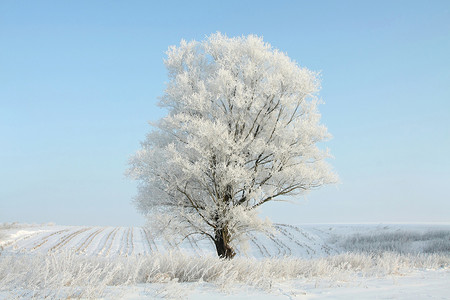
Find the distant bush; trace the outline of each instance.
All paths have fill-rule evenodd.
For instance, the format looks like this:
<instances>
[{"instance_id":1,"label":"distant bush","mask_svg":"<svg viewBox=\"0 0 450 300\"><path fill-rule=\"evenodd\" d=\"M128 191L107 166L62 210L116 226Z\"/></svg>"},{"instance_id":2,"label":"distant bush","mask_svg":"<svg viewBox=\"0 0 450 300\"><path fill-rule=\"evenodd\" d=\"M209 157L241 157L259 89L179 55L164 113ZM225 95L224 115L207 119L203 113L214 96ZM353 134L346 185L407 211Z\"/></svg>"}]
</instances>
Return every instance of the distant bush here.
<instances>
[{"instance_id":1,"label":"distant bush","mask_svg":"<svg viewBox=\"0 0 450 300\"><path fill-rule=\"evenodd\" d=\"M20 226L20 224L16 222L11 222L13 223L0 223L0 231L3 230L13 229L16 228Z\"/></svg>"},{"instance_id":2,"label":"distant bush","mask_svg":"<svg viewBox=\"0 0 450 300\"><path fill-rule=\"evenodd\" d=\"M356 234L344 240L341 245L345 250L353 252L374 253L388 252L401 253L399 254L435 253L450 254L450 231L446 230L441 230L439 231L431 231L423 233L402 231L397 232L370 234L372 235L362 234Z\"/></svg>"},{"instance_id":3,"label":"distant bush","mask_svg":"<svg viewBox=\"0 0 450 300\"><path fill-rule=\"evenodd\" d=\"M7 230L16 228L20 226L20 224L16 222L12 222L14 223L0 223L0 253L3 249L3 244L8 235L6 233Z\"/></svg>"},{"instance_id":4,"label":"distant bush","mask_svg":"<svg viewBox=\"0 0 450 300\"><path fill-rule=\"evenodd\" d=\"M446 239L444 239L431 242L428 246L425 247L423 252L426 253L443 253L441 254L448 253L446 254L450 253L450 239L448 238Z\"/></svg>"}]
</instances>

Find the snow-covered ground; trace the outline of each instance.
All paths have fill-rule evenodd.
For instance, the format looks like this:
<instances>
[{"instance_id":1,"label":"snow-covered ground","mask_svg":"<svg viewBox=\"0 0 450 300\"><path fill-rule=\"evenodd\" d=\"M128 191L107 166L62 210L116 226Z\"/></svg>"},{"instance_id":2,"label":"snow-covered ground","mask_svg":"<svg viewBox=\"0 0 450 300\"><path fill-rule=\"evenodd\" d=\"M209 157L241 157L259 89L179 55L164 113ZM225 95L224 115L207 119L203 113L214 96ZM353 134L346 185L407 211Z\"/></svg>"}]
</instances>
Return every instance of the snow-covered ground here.
<instances>
[{"instance_id":1,"label":"snow-covered ground","mask_svg":"<svg viewBox=\"0 0 450 300\"><path fill-rule=\"evenodd\" d=\"M346 280L338 280L317 278L313 279L297 279L276 283L268 290L241 285L237 285L226 289L218 289L215 285L204 283L183 283L171 288L164 288L159 284L135 286L123 289L113 288L107 292L120 296L123 299L152 299L166 296L170 298L183 298L203 300L236 300L240 299L251 300L255 299L270 300L305 299L340 299L344 300L355 299L396 299L400 300L423 299L450 299L450 273L447 269L437 271L417 271L410 274L362 278L356 277Z\"/></svg>"},{"instance_id":2,"label":"snow-covered ground","mask_svg":"<svg viewBox=\"0 0 450 300\"><path fill-rule=\"evenodd\" d=\"M11 224L1 224L0 230L0 298L63 298L68 297L120 299L177 298L202 299L346 299L352 298L365 299L383 298L406 299L450 299L450 224L428 225L423 224L339 225L334 224L294 225L275 224L276 231L266 235L260 234L250 235L248 251L238 250L238 256L230 262L216 259L213 245L207 241L186 240L182 245L174 245L168 240L155 238L149 230L141 227L105 227Z\"/></svg>"},{"instance_id":3,"label":"snow-covered ground","mask_svg":"<svg viewBox=\"0 0 450 300\"><path fill-rule=\"evenodd\" d=\"M434 243L444 242L450 238L450 225L446 224L423 225L415 224L386 224L382 225L364 224L343 225L329 224L299 225L274 224L276 232L266 234L250 234L248 251L244 252L238 249L238 255L260 258L265 257L278 257L291 256L303 258L317 258L360 249L364 250L365 246L374 248L377 242L382 242L385 249L398 252L415 253L425 252ZM0 246L6 251L14 253L56 253L70 251L83 255L112 257L117 256L148 255L154 252L162 252L174 249L197 255L214 254L214 247L210 241L199 241L189 238L181 245L175 245L168 240L155 238L148 229L141 227L60 226L51 224L41 225L13 224L5 224L0 229L0 233L4 236L0 241Z\"/></svg>"}]
</instances>

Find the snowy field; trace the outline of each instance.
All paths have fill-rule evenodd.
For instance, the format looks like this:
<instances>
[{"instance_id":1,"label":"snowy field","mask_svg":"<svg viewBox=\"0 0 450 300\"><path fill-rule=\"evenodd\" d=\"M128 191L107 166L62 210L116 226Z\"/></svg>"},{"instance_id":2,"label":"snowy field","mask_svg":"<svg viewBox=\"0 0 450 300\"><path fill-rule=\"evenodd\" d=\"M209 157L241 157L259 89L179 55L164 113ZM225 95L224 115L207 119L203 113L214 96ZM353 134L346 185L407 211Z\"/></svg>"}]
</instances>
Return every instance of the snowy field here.
<instances>
[{"instance_id":1,"label":"snowy field","mask_svg":"<svg viewBox=\"0 0 450 300\"><path fill-rule=\"evenodd\" d=\"M103 227L13 224L0 224L0 299L36 299L83 298L129 299L177 298L186 299L342 299L450 299L450 225L386 224L346 225L321 224L296 226L281 224L275 225L276 231L266 234L254 234L250 236L248 249L238 249L236 258L230 261L216 259L213 245L209 242L187 239L182 245L175 245L169 240L157 239L147 229L140 227Z\"/></svg>"}]
</instances>

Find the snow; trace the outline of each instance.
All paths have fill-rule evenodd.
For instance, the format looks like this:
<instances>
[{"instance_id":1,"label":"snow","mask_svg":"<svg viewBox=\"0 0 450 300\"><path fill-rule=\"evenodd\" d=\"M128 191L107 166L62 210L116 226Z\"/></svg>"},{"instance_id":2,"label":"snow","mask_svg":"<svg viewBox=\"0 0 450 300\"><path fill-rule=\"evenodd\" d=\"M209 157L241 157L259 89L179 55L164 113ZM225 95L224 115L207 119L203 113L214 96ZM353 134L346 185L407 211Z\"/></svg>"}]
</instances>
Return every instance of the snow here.
<instances>
[{"instance_id":1,"label":"snow","mask_svg":"<svg viewBox=\"0 0 450 300\"><path fill-rule=\"evenodd\" d=\"M196 299L413 299L449 299L450 265L450 224L309 224L297 225L275 224L276 232L270 236L255 234L251 236L247 253L238 250L238 255L231 261L220 261L215 256L214 247L206 241L187 240L182 245L171 245L170 241L154 238L147 228L138 227L63 226L54 225L0 224L0 286L0 299L19 298L58 298L70 296L89 298L118 299L177 298ZM386 245L390 247L390 252L383 252Z\"/></svg>"},{"instance_id":2,"label":"snow","mask_svg":"<svg viewBox=\"0 0 450 300\"><path fill-rule=\"evenodd\" d=\"M332 280L294 280L274 285L269 291L243 286L236 286L224 291L218 290L215 286L205 283L189 283L183 284L171 293L164 294L170 297L181 297L185 299L208 300L212 299L219 300L244 300L259 299L263 300L308 299L333 299L337 300L360 299L396 299L400 300L421 299L449 299L449 291L450 273L447 269L438 271L424 271L402 276L391 276L384 278L358 278L348 282L336 282ZM109 290L113 294L121 294L121 299L137 300L142 299L157 298L164 295L158 294L160 286L153 284L153 286L139 286L131 287L117 291Z\"/></svg>"}]
</instances>

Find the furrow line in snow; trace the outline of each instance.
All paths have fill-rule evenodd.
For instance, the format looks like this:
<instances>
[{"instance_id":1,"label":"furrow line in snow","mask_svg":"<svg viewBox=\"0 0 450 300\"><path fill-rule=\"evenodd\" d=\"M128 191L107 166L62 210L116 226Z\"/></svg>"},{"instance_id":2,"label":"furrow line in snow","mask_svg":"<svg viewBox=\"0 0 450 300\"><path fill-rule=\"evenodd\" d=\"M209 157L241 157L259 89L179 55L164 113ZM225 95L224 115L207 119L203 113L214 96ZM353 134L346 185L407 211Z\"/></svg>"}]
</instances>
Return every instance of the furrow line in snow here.
<instances>
[{"instance_id":1,"label":"furrow line in snow","mask_svg":"<svg viewBox=\"0 0 450 300\"><path fill-rule=\"evenodd\" d=\"M258 243L261 248L263 251L264 252L266 253L267 257L271 257L271 255L267 248L265 247L264 243ZM257 238L255 237L256 242L258 242ZM266 237L267 235L267 233L263 233L265 234Z\"/></svg>"},{"instance_id":2,"label":"furrow line in snow","mask_svg":"<svg viewBox=\"0 0 450 300\"><path fill-rule=\"evenodd\" d=\"M276 248L278 252L276 255L281 256L281 251L282 247L279 244L275 239L273 234L268 234L268 238L276 245Z\"/></svg>"},{"instance_id":3,"label":"furrow line in snow","mask_svg":"<svg viewBox=\"0 0 450 300\"><path fill-rule=\"evenodd\" d=\"M150 254L152 252L151 247L145 234L145 232L143 228L139 228L139 231L141 236L142 244L144 252L144 254Z\"/></svg>"},{"instance_id":4,"label":"furrow line in snow","mask_svg":"<svg viewBox=\"0 0 450 300\"><path fill-rule=\"evenodd\" d=\"M31 251L35 251L39 248L46 244L51 237L57 235L57 234L61 234L68 231L70 229L65 229L57 231L56 231L42 238L40 239L42 240L37 241L34 246L29 250Z\"/></svg>"},{"instance_id":5,"label":"furrow line in snow","mask_svg":"<svg viewBox=\"0 0 450 300\"><path fill-rule=\"evenodd\" d=\"M63 247L70 241L75 237L82 233L87 231L91 229L91 227L85 227L87 228L83 228L71 233L70 234L63 237L60 242L55 245L51 248L50 247L49 251L55 251L60 249Z\"/></svg>"},{"instance_id":6,"label":"furrow line in snow","mask_svg":"<svg viewBox=\"0 0 450 300\"><path fill-rule=\"evenodd\" d=\"M321 247L325 252L327 255L331 255L333 251L334 252L337 254L340 253L338 250L332 247L327 244L322 244Z\"/></svg>"},{"instance_id":7,"label":"furrow line in snow","mask_svg":"<svg viewBox=\"0 0 450 300\"><path fill-rule=\"evenodd\" d=\"M4 248L12 247L15 250L19 249L18 242L29 239L34 236L38 235L42 232L34 232L29 234L28 234L13 240L3 243L0 242L1 247Z\"/></svg>"},{"instance_id":8,"label":"furrow line in snow","mask_svg":"<svg viewBox=\"0 0 450 300\"><path fill-rule=\"evenodd\" d=\"M97 235L102 232L105 228L106 227L103 227L90 234L83 242L78 248L76 251L78 253L85 253L87 249Z\"/></svg>"},{"instance_id":9,"label":"furrow line in snow","mask_svg":"<svg viewBox=\"0 0 450 300\"><path fill-rule=\"evenodd\" d=\"M279 226L288 227L286 228L291 228L299 233L305 238L312 242L315 245L320 246L320 250L324 252L325 254L330 255L334 252L336 254L340 253L340 251L333 247L327 244L324 237L320 237L314 234L312 234L302 229L297 226L286 224L276 224ZM330 232L317 228L313 228L312 229L321 234L323 234L328 237L330 236ZM317 251L314 250L314 254L318 254Z\"/></svg>"},{"instance_id":10,"label":"furrow line in snow","mask_svg":"<svg viewBox=\"0 0 450 300\"><path fill-rule=\"evenodd\" d=\"M118 231L119 231L119 227L116 227L115 229L108 234L107 239L105 242L104 246L99 254L99 255L103 255L101 254L105 253L105 256L108 256L112 247L113 244ZM107 245L109 246L106 246Z\"/></svg>"},{"instance_id":11,"label":"furrow line in snow","mask_svg":"<svg viewBox=\"0 0 450 300\"><path fill-rule=\"evenodd\" d=\"M286 237L292 242L296 244L301 248L305 249L308 255L315 254L316 254L316 251L311 247L308 244L299 242L295 237L295 236L283 228L282 228L279 226L276 227L279 232Z\"/></svg>"},{"instance_id":12,"label":"furrow line in snow","mask_svg":"<svg viewBox=\"0 0 450 300\"><path fill-rule=\"evenodd\" d=\"M274 235L273 234L269 234L269 238L277 245L279 252L278 250L278 254L281 256L285 256L293 254L292 253L291 249L284 243L278 238Z\"/></svg>"},{"instance_id":13,"label":"furrow line in snow","mask_svg":"<svg viewBox=\"0 0 450 300\"><path fill-rule=\"evenodd\" d=\"M130 240L131 228L127 228L126 238L125 243L126 246L124 252L125 256L128 256L129 255L129 251L131 247L130 246L130 242L129 242Z\"/></svg>"},{"instance_id":14,"label":"furrow line in snow","mask_svg":"<svg viewBox=\"0 0 450 300\"><path fill-rule=\"evenodd\" d=\"M117 228L113 228L106 236L103 243L99 245L99 250L97 252L99 256L103 254L107 249L107 245L109 245L111 236L117 231Z\"/></svg>"},{"instance_id":15,"label":"furrow line in snow","mask_svg":"<svg viewBox=\"0 0 450 300\"><path fill-rule=\"evenodd\" d=\"M130 233L129 238L130 236L129 242L130 240L130 245L129 249L130 249L128 253L129 255L133 255L134 251L134 236L133 231L134 233L134 227L131 227L130 229Z\"/></svg>"},{"instance_id":16,"label":"furrow line in snow","mask_svg":"<svg viewBox=\"0 0 450 300\"><path fill-rule=\"evenodd\" d=\"M250 239L250 240L257 248L262 256L265 257L265 252L264 254L263 250L259 244L256 240L255 236L250 233L248 233L248 235Z\"/></svg>"},{"instance_id":17,"label":"furrow line in snow","mask_svg":"<svg viewBox=\"0 0 450 300\"><path fill-rule=\"evenodd\" d=\"M316 241L316 238L315 238L310 234L302 229L296 226L287 224L276 224L276 226L281 227L287 227L292 229L296 231L302 235L304 237L309 240L313 242Z\"/></svg>"},{"instance_id":18,"label":"furrow line in snow","mask_svg":"<svg viewBox=\"0 0 450 300\"><path fill-rule=\"evenodd\" d=\"M157 245L155 241L148 231L147 229L143 228L143 229L145 233L147 242L148 242L151 249L153 250L150 244L150 240L151 240L153 244L156 251L159 251Z\"/></svg>"},{"instance_id":19,"label":"furrow line in snow","mask_svg":"<svg viewBox=\"0 0 450 300\"><path fill-rule=\"evenodd\" d=\"M125 254L128 246L127 243L127 236L129 229L124 228L123 231L122 235L120 239L119 249L118 250L118 254L121 256Z\"/></svg>"},{"instance_id":20,"label":"furrow line in snow","mask_svg":"<svg viewBox=\"0 0 450 300\"><path fill-rule=\"evenodd\" d=\"M128 228L127 227L126 232L124 236L123 242L122 246L123 244L123 248L121 254L122 255L127 255L128 247L128 243L129 233L130 229Z\"/></svg>"},{"instance_id":21,"label":"furrow line in snow","mask_svg":"<svg viewBox=\"0 0 450 300\"><path fill-rule=\"evenodd\" d=\"M103 227L105 228L103 232L99 236L98 241L99 242L95 243L95 247L90 247L93 248L90 252L92 254L98 256L102 255L100 254L104 248L108 240L108 238L114 229L114 227Z\"/></svg>"}]
</instances>

